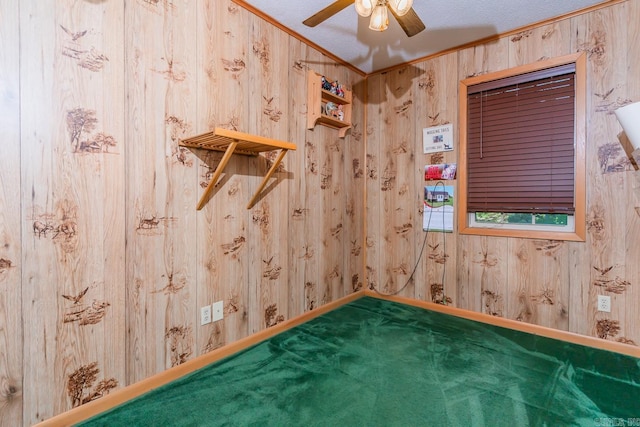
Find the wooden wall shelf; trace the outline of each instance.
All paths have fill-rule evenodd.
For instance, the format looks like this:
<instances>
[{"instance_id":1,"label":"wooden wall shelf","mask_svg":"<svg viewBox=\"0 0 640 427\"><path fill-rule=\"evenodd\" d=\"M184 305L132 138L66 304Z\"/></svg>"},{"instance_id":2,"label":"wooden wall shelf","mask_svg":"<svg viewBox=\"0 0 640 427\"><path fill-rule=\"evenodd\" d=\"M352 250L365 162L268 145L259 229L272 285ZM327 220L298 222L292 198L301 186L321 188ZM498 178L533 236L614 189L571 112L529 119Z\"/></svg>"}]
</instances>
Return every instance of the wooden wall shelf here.
<instances>
[{"instance_id":1,"label":"wooden wall shelf","mask_svg":"<svg viewBox=\"0 0 640 427\"><path fill-rule=\"evenodd\" d=\"M343 88L344 97L336 95L329 91L322 89L322 76L311 69L307 71L307 89L308 93L307 106L307 128L311 130L318 124L332 128L339 129L339 137L345 137L347 130L351 128L352 103L352 91ZM342 106L343 112L343 120L323 113L324 106L329 102Z\"/></svg>"},{"instance_id":2,"label":"wooden wall shelf","mask_svg":"<svg viewBox=\"0 0 640 427\"><path fill-rule=\"evenodd\" d=\"M296 145L292 143L220 128L213 129L215 130L180 140L179 145L186 147L225 152L197 205L197 210L201 210L206 203L213 188L216 184L226 165L233 154L238 154L252 156L257 156L260 152L280 150L278 157L269 170L248 204L247 209L251 209L256 202L258 197L281 162L288 150L296 150Z\"/></svg>"}]
</instances>

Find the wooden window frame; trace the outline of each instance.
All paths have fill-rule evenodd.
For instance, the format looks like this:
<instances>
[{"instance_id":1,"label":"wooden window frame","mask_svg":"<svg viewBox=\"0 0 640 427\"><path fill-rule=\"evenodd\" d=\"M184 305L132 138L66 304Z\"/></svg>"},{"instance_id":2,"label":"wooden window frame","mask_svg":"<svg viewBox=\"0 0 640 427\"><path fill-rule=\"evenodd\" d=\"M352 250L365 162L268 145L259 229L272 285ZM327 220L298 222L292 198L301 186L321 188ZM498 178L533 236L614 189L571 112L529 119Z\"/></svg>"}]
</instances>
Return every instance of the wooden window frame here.
<instances>
[{"instance_id":1,"label":"wooden window frame","mask_svg":"<svg viewBox=\"0 0 640 427\"><path fill-rule=\"evenodd\" d=\"M457 216L458 230L459 234L506 237L528 238L549 240L576 241L584 242L586 238L586 92L586 54L583 52L555 58L542 60L534 63L469 78L460 81L459 88L460 109L459 114L460 155L458 161L458 212ZM575 227L573 232L566 232L531 230L521 230L501 228L471 227L468 220L467 199L467 105L468 87L489 81L501 79L563 65L575 62L575 128L574 133L575 139L574 192L575 210L573 214Z\"/></svg>"}]
</instances>

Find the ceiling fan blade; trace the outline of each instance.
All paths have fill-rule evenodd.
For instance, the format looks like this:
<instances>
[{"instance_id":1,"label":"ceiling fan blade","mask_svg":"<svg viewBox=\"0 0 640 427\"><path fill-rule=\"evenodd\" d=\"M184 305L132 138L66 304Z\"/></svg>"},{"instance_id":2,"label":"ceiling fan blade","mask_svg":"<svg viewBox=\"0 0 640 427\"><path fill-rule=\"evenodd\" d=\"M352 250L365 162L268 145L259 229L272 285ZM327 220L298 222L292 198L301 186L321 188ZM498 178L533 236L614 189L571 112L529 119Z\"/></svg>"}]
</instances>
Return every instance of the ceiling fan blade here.
<instances>
[{"instance_id":1,"label":"ceiling fan blade","mask_svg":"<svg viewBox=\"0 0 640 427\"><path fill-rule=\"evenodd\" d=\"M425 25L412 7L409 12L402 16L398 16L390 6L389 9L396 19L408 37L411 37L419 33L425 29Z\"/></svg>"},{"instance_id":2,"label":"ceiling fan blade","mask_svg":"<svg viewBox=\"0 0 640 427\"><path fill-rule=\"evenodd\" d=\"M325 8L303 21L303 24L310 27L314 27L329 18L355 2L355 0L337 0Z\"/></svg>"}]
</instances>

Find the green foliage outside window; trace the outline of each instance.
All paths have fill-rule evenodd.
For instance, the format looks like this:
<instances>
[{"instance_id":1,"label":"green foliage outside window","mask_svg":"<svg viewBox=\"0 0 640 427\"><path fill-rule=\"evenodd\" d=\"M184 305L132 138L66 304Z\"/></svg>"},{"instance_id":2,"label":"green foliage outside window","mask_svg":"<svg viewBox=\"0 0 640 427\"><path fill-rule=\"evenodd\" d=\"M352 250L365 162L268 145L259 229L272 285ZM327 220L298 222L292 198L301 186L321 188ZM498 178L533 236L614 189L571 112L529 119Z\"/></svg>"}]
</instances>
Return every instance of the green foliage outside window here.
<instances>
[{"instance_id":1,"label":"green foliage outside window","mask_svg":"<svg viewBox=\"0 0 640 427\"><path fill-rule=\"evenodd\" d=\"M475 212L475 218L477 222L496 224L518 224L551 225L566 226L568 222L568 215L564 214L555 214L545 213L541 214L521 213L484 212Z\"/></svg>"}]
</instances>

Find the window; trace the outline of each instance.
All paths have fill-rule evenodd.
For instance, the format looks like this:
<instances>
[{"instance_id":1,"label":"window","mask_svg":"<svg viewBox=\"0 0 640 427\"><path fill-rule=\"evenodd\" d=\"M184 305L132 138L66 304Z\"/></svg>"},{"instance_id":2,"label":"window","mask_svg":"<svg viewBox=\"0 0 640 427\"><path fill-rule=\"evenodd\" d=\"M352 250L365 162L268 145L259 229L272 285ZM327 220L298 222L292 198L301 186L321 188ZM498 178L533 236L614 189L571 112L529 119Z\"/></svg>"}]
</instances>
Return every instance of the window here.
<instances>
[{"instance_id":1,"label":"window","mask_svg":"<svg viewBox=\"0 0 640 427\"><path fill-rule=\"evenodd\" d=\"M585 241L585 122L586 60L584 54L576 54L467 79L460 82L460 135L458 228L460 233L559 240Z\"/></svg>"}]
</instances>

